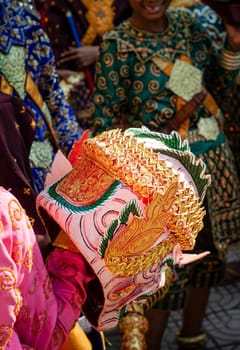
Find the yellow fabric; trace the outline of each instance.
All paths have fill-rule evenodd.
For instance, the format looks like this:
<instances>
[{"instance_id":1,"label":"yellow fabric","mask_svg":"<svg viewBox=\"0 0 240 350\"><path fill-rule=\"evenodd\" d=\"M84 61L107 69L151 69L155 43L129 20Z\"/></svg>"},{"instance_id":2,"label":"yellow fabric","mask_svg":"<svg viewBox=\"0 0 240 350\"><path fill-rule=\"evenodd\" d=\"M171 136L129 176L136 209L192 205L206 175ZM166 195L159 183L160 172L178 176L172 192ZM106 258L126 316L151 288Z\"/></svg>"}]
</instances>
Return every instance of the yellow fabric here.
<instances>
[{"instance_id":1,"label":"yellow fabric","mask_svg":"<svg viewBox=\"0 0 240 350\"><path fill-rule=\"evenodd\" d=\"M76 322L74 327L70 332L66 341L60 350L92 350L92 346L87 336L83 330L78 323L79 322Z\"/></svg>"},{"instance_id":2,"label":"yellow fabric","mask_svg":"<svg viewBox=\"0 0 240 350\"><path fill-rule=\"evenodd\" d=\"M33 100L40 109L41 111L43 107L43 100L38 88L34 81L32 79L30 74L26 74L26 84L25 89L27 93L31 96Z\"/></svg>"},{"instance_id":3,"label":"yellow fabric","mask_svg":"<svg viewBox=\"0 0 240 350\"><path fill-rule=\"evenodd\" d=\"M79 251L67 234L62 230L61 230L56 238L53 243L53 246L56 247L71 251L76 252L78 253Z\"/></svg>"},{"instance_id":4,"label":"yellow fabric","mask_svg":"<svg viewBox=\"0 0 240 350\"><path fill-rule=\"evenodd\" d=\"M85 15L89 25L87 30L84 35L81 41L83 45L92 45L92 44L97 36L102 37L106 32L111 30L114 26L114 5L113 7L114 0L82 0L82 4L83 3L87 10L86 15Z\"/></svg>"},{"instance_id":5,"label":"yellow fabric","mask_svg":"<svg viewBox=\"0 0 240 350\"><path fill-rule=\"evenodd\" d=\"M0 85L1 92L6 93L4 94L12 95L13 91L13 89L7 80L4 75L2 75Z\"/></svg>"},{"instance_id":6,"label":"yellow fabric","mask_svg":"<svg viewBox=\"0 0 240 350\"><path fill-rule=\"evenodd\" d=\"M195 5L201 4L203 3L199 0L172 0L170 6L171 7L175 8L184 7L191 7Z\"/></svg>"}]
</instances>

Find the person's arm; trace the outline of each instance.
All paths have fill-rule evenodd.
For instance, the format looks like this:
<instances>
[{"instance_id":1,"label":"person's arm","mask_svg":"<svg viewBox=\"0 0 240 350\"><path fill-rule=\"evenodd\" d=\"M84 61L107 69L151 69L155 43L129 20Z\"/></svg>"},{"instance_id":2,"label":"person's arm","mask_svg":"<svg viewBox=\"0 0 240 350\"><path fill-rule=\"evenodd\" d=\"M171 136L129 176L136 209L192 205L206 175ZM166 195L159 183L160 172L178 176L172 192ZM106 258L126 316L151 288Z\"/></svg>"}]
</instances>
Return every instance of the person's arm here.
<instances>
[{"instance_id":1,"label":"person's arm","mask_svg":"<svg viewBox=\"0 0 240 350\"><path fill-rule=\"evenodd\" d=\"M60 86L58 74L56 69L55 58L47 35L40 27L36 27L37 30L32 29L33 34L38 35L38 40L35 40L36 44L36 52L41 53L37 58L40 66L38 80L39 80L38 87L41 93L43 99L47 105L52 117L52 123L58 138L60 148L67 153L69 152L74 141L79 139L81 132L82 132L75 117L72 109L67 102L62 89Z\"/></svg>"},{"instance_id":2,"label":"person's arm","mask_svg":"<svg viewBox=\"0 0 240 350\"><path fill-rule=\"evenodd\" d=\"M75 63L75 66L80 70L93 65L95 64L99 56L99 46L84 46L80 47L71 47L67 50L64 51L61 55L60 64L69 63Z\"/></svg>"},{"instance_id":3,"label":"person's arm","mask_svg":"<svg viewBox=\"0 0 240 350\"><path fill-rule=\"evenodd\" d=\"M88 284L94 277L90 268L80 253L56 248L49 256L46 270L32 229L24 210L16 199L11 193L0 187L0 284L1 305L0 322L0 349L18 350L23 349L25 344L30 349L52 350L60 348L80 314L82 306L86 299L86 289Z\"/></svg>"},{"instance_id":4,"label":"person's arm","mask_svg":"<svg viewBox=\"0 0 240 350\"><path fill-rule=\"evenodd\" d=\"M239 26L228 23L228 19L224 20L224 12L222 12L223 7L229 5L220 4L221 10L219 13L217 3L215 8L215 2L206 1L206 3L213 5L212 13L216 15L216 23L208 22L209 17L201 18L201 21L205 27L210 39L209 52L210 61L205 72L205 80L208 88L215 98L218 104L222 108L224 108L225 100L231 98L234 84L239 73L240 65L240 35ZM225 14L228 15L228 9ZM215 18L213 14L211 18Z\"/></svg>"}]
</instances>

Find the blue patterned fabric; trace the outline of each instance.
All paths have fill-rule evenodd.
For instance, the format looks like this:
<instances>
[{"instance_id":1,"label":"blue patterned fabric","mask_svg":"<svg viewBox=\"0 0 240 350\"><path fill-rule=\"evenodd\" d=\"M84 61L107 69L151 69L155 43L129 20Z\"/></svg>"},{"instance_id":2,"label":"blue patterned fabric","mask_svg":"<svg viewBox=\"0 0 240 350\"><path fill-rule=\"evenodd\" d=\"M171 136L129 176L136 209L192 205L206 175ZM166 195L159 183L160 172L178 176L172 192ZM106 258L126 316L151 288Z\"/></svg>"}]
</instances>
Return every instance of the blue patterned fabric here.
<instances>
[{"instance_id":1,"label":"blue patterned fabric","mask_svg":"<svg viewBox=\"0 0 240 350\"><path fill-rule=\"evenodd\" d=\"M60 148L66 153L70 150L73 142L80 137L81 131L71 108L66 102L62 89L60 87L57 72L55 66L55 59L51 49L48 37L40 25L38 15L30 11L26 10L23 6L13 5L13 3L5 0L1 2L0 9L0 21L1 19L0 32L1 39L0 44L0 53L1 57L0 64L0 70L2 74L7 64L8 60L11 56L11 63L7 71L9 75L7 79L14 87L14 95L17 95L17 84L21 84L22 75L17 66L21 66L17 54L15 64L12 64L15 52L20 52L23 48L25 54L24 63L25 71L29 73L32 79L38 87L42 97L47 106L51 116L50 122L55 130ZM26 105L30 107L35 113L36 129L35 141L42 142L48 138L51 144L49 130L41 112L25 90L24 96L21 96ZM32 164L33 173L35 181L36 192L42 190L45 177L50 165L48 166L35 166ZM55 152L53 149L51 156L53 158Z\"/></svg>"}]
</instances>

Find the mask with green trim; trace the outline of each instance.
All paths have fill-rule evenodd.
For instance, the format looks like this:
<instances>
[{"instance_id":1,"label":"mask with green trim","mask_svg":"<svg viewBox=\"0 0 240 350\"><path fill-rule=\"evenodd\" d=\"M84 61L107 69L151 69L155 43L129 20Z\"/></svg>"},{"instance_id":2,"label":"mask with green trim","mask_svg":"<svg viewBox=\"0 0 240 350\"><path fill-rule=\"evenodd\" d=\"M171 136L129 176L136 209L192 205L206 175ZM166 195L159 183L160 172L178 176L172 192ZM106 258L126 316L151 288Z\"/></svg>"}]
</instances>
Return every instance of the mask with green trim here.
<instances>
[{"instance_id":1,"label":"mask with green trim","mask_svg":"<svg viewBox=\"0 0 240 350\"><path fill-rule=\"evenodd\" d=\"M125 131L118 129L107 131L93 138L87 139L81 143L81 155L71 171L48 187L38 196L37 203L40 214L47 213L52 217L74 244L90 265L95 273L97 278L89 285L87 301L83 306L83 312L94 327L99 330L108 330L116 326L121 313L126 305L144 295L155 292L165 284L165 270L175 264L184 264L184 255L181 250L193 249L198 232L202 229L205 212L202 203L210 179L206 172L205 164L191 153L187 141L182 142L178 134L174 132L169 135L154 133L144 127L140 129L129 129Z\"/></svg>"}]
</instances>

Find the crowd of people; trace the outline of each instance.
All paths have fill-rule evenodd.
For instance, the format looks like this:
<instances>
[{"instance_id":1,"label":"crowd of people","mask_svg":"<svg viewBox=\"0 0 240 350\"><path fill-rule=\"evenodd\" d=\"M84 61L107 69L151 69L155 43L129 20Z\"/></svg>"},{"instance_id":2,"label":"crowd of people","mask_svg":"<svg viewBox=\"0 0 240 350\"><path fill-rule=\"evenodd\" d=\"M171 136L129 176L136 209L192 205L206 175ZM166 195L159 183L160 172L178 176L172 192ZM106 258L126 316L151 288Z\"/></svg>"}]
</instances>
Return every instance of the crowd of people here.
<instances>
[{"instance_id":1,"label":"crowd of people","mask_svg":"<svg viewBox=\"0 0 240 350\"><path fill-rule=\"evenodd\" d=\"M115 0L113 1L80 1L76 0L72 1L63 0L59 1L48 1L36 1L36 5L41 14L43 26L50 39L52 48L56 58L56 65L60 79L60 83L80 125L84 128L90 127L91 119L91 114L89 111L89 104L91 104L94 85L94 67L99 55L99 47L104 33L116 26L123 20L129 17L131 13L131 8L128 1Z\"/></svg>"},{"instance_id":2,"label":"crowd of people","mask_svg":"<svg viewBox=\"0 0 240 350\"><path fill-rule=\"evenodd\" d=\"M145 0L60 1L36 0L15 1L3 0L0 5L1 29L0 58L0 128L1 140L0 206L1 256L0 301L5 310L0 318L0 349L104 350L106 346L103 331L117 325L126 307L136 300L140 303L150 293L148 300L166 283L166 271L170 271L171 283L165 295L155 301L144 315L148 328L139 349L159 350L171 310L183 309L182 328L175 333L179 349L204 349L206 334L202 327L211 287L219 285L223 279L229 245L239 242L240 226L239 90L240 82L240 5L212 0L197 1ZM77 321L86 314L90 329L87 337Z\"/></svg>"}]
</instances>

